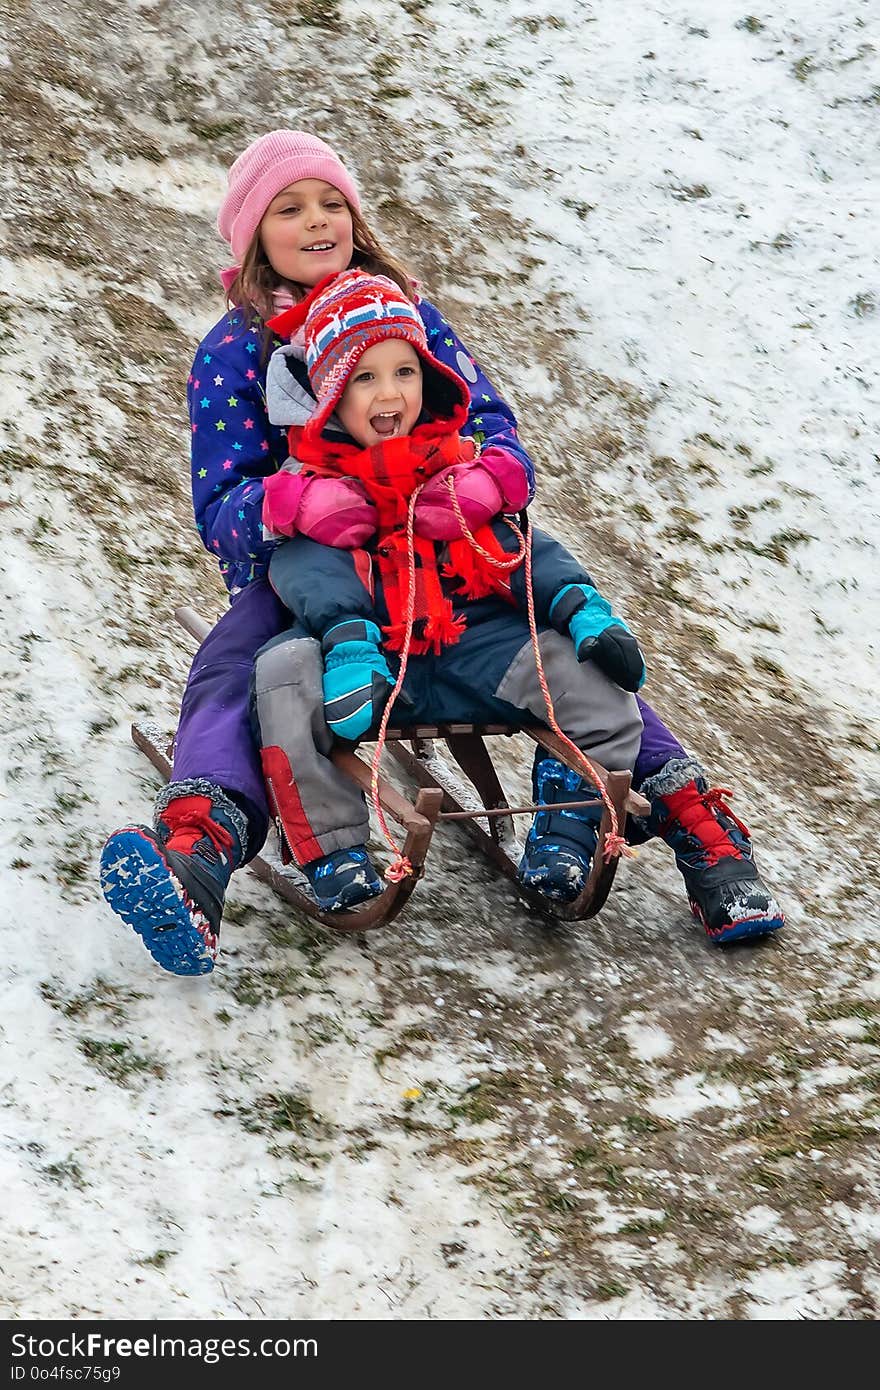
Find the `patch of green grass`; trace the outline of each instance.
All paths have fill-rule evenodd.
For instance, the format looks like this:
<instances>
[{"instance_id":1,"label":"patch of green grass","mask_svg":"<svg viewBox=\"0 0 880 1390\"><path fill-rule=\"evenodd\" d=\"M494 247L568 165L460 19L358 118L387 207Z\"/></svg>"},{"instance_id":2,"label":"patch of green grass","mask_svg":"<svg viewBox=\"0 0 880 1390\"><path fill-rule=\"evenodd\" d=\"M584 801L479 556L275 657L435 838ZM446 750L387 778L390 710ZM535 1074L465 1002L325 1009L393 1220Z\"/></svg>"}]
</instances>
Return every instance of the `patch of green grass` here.
<instances>
[{"instance_id":1,"label":"patch of green grass","mask_svg":"<svg viewBox=\"0 0 880 1390\"><path fill-rule=\"evenodd\" d=\"M712 629L704 625L698 624L690 624L688 630L690 635L694 638L704 647L713 649L717 649L719 644L716 632Z\"/></svg>"},{"instance_id":2,"label":"patch of green grass","mask_svg":"<svg viewBox=\"0 0 880 1390\"><path fill-rule=\"evenodd\" d=\"M128 1085L133 1079L149 1075L162 1079L166 1075L164 1065L156 1057L135 1052L131 1044L124 1041L113 1041L82 1037L78 1042L79 1049L100 1073L120 1086Z\"/></svg>"},{"instance_id":3,"label":"patch of green grass","mask_svg":"<svg viewBox=\"0 0 880 1390\"><path fill-rule=\"evenodd\" d=\"M382 1146L376 1139L365 1139L357 1141L346 1146L343 1152L356 1161L361 1162L365 1161L368 1155L376 1149Z\"/></svg>"},{"instance_id":4,"label":"patch of green grass","mask_svg":"<svg viewBox=\"0 0 880 1390\"><path fill-rule=\"evenodd\" d=\"M461 1118L472 1124L478 1124L497 1117L499 1107L510 1103L514 1096L522 1090L522 1081L516 1073L491 1074L485 1078L479 1086L468 1092L458 1101L452 1104L445 1103L441 1106L451 1118Z\"/></svg>"},{"instance_id":5,"label":"patch of green grass","mask_svg":"<svg viewBox=\"0 0 880 1390\"><path fill-rule=\"evenodd\" d=\"M783 683L786 679L786 675L784 670L778 663L767 657L757 653L753 658L753 663L756 669Z\"/></svg>"},{"instance_id":6,"label":"patch of green grass","mask_svg":"<svg viewBox=\"0 0 880 1390\"><path fill-rule=\"evenodd\" d=\"M566 27L565 21L557 16L551 14L538 17L534 15L516 18L513 22L531 35L536 35L545 27L555 30L560 30Z\"/></svg>"},{"instance_id":7,"label":"patch of green grass","mask_svg":"<svg viewBox=\"0 0 880 1390\"><path fill-rule=\"evenodd\" d=\"M150 1267L162 1270L170 1259L178 1253L177 1251L159 1248L153 1254L136 1259L135 1262L138 1266L145 1267Z\"/></svg>"},{"instance_id":8,"label":"patch of green grass","mask_svg":"<svg viewBox=\"0 0 880 1390\"><path fill-rule=\"evenodd\" d=\"M239 1111L244 1129L249 1132L262 1134L286 1131L294 1132L303 1137L330 1137L332 1127L311 1107L307 1098L295 1092L281 1091L265 1093L256 1097L251 1105L242 1105Z\"/></svg>"},{"instance_id":9,"label":"patch of green grass","mask_svg":"<svg viewBox=\"0 0 880 1390\"><path fill-rule=\"evenodd\" d=\"M842 1119L816 1120L805 1133L803 1141L805 1146L816 1148L824 1148L839 1143L854 1140L868 1139L877 1142L878 1132L857 1122Z\"/></svg>"},{"instance_id":10,"label":"patch of green grass","mask_svg":"<svg viewBox=\"0 0 880 1390\"><path fill-rule=\"evenodd\" d=\"M859 317L866 317L873 314L878 307L876 298L874 294L869 292L859 292L850 302L850 307L853 313Z\"/></svg>"},{"instance_id":11,"label":"patch of green grass","mask_svg":"<svg viewBox=\"0 0 880 1390\"><path fill-rule=\"evenodd\" d=\"M681 185L672 188L672 196L679 201L696 201L712 197L710 189L704 184L698 183L691 185Z\"/></svg>"},{"instance_id":12,"label":"patch of green grass","mask_svg":"<svg viewBox=\"0 0 880 1390\"><path fill-rule=\"evenodd\" d=\"M706 1068L705 1073L708 1078L727 1081L737 1084L755 1084L773 1079L775 1074L772 1069L765 1064L746 1056L732 1056Z\"/></svg>"},{"instance_id":13,"label":"patch of green grass","mask_svg":"<svg viewBox=\"0 0 880 1390\"><path fill-rule=\"evenodd\" d=\"M850 1018L856 1018L872 1022L880 1009L880 1003L864 1001L852 1001L844 1000L836 1003L822 1005L810 1011L808 1017L810 1021L827 1022Z\"/></svg>"},{"instance_id":14,"label":"patch of green grass","mask_svg":"<svg viewBox=\"0 0 880 1390\"><path fill-rule=\"evenodd\" d=\"M300 23L339 33L344 29L338 0L297 0L297 7Z\"/></svg>"},{"instance_id":15,"label":"patch of green grass","mask_svg":"<svg viewBox=\"0 0 880 1390\"><path fill-rule=\"evenodd\" d=\"M660 1235L666 1231L669 1221L669 1216L665 1215L657 1218L634 1219L619 1228L618 1235Z\"/></svg>"},{"instance_id":16,"label":"patch of green grass","mask_svg":"<svg viewBox=\"0 0 880 1390\"><path fill-rule=\"evenodd\" d=\"M661 1121L648 1113L636 1113L623 1118L622 1124L627 1131L633 1134L655 1134L669 1127Z\"/></svg>"},{"instance_id":17,"label":"patch of green grass","mask_svg":"<svg viewBox=\"0 0 880 1390\"><path fill-rule=\"evenodd\" d=\"M627 1182L623 1165L606 1162L601 1167L600 1185L611 1191L618 1191L625 1187Z\"/></svg>"},{"instance_id":18,"label":"patch of green grass","mask_svg":"<svg viewBox=\"0 0 880 1390\"><path fill-rule=\"evenodd\" d=\"M234 117L216 121L190 124L191 131L197 136L207 141L212 141L236 134L241 131L245 124L244 118Z\"/></svg>"},{"instance_id":19,"label":"patch of green grass","mask_svg":"<svg viewBox=\"0 0 880 1390\"><path fill-rule=\"evenodd\" d=\"M574 1194L565 1190L557 1190L545 1188L541 1194L544 1206L552 1212L561 1213L575 1211L582 1205Z\"/></svg>"},{"instance_id":20,"label":"patch of green grass","mask_svg":"<svg viewBox=\"0 0 880 1390\"><path fill-rule=\"evenodd\" d=\"M86 1187L86 1181L79 1164L75 1159L69 1157L65 1160L46 1165L41 1170L42 1174L50 1181L62 1186L68 1185L78 1189Z\"/></svg>"},{"instance_id":21,"label":"patch of green grass","mask_svg":"<svg viewBox=\"0 0 880 1390\"><path fill-rule=\"evenodd\" d=\"M577 216L581 221L585 221L591 212L595 210L595 206L584 201L568 197L562 198L562 205L574 211Z\"/></svg>"},{"instance_id":22,"label":"patch of green grass","mask_svg":"<svg viewBox=\"0 0 880 1390\"><path fill-rule=\"evenodd\" d=\"M93 870L91 859L82 852L82 846L79 838L71 838L66 841L61 853L54 858L53 866L57 880L64 889L71 892L83 885L86 880L90 880Z\"/></svg>"},{"instance_id":23,"label":"patch of green grass","mask_svg":"<svg viewBox=\"0 0 880 1390\"><path fill-rule=\"evenodd\" d=\"M789 551L792 547L805 544L816 539L813 535L797 529L785 529L773 534L765 547L768 554L780 563L787 564L789 560Z\"/></svg>"},{"instance_id":24,"label":"patch of green grass","mask_svg":"<svg viewBox=\"0 0 880 1390\"><path fill-rule=\"evenodd\" d=\"M322 1014L312 1014L303 1019L299 1025L310 1041L316 1047L325 1046L342 1038L350 1042L355 1041L346 1032L341 1021L332 1015Z\"/></svg>"},{"instance_id":25,"label":"patch of green grass","mask_svg":"<svg viewBox=\"0 0 880 1390\"><path fill-rule=\"evenodd\" d=\"M628 1292L628 1286L619 1281L613 1280L604 1281L596 1284L593 1290L596 1298L602 1301L607 1301L616 1298L623 1298Z\"/></svg>"},{"instance_id":26,"label":"patch of green grass","mask_svg":"<svg viewBox=\"0 0 880 1390\"><path fill-rule=\"evenodd\" d=\"M783 1188L787 1185L788 1179L782 1174L767 1165L770 1160L762 1160L744 1173L745 1179L760 1187L773 1191Z\"/></svg>"},{"instance_id":27,"label":"patch of green grass","mask_svg":"<svg viewBox=\"0 0 880 1390\"><path fill-rule=\"evenodd\" d=\"M374 1054L374 1065L379 1071L386 1060L391 1059L397 1060L407 1052L412 1050L412 1044L423 1041L430 1042L435 1041L435 1035L428 1028L417 1025L412 1025L403 1029L398 1039L387 1046L376 1050Z\"/></svg>"},{"instance_id":28,"label":"patch of green grass","mask_svg":"<svg viewBox=\"0 0 880 1390\"><path fill-rule=\"evenodd\" d=\"M302 992L302 972L292 966L282 966L274 969L266 968L259 970L244 969L236 975L230 986L232 995L236 1002L244 1006L255 1007L280 997L298 997Z\"/></svg>"},{"instance_id":29,"label":"patch of green grass","mask_svg":"<svg viewBox=\"0 0 880 1390\"><path fill-rule=\"evenodd\" d=\"M143 993L113 984L99 975L86 990L70 996L65 995L59 985L53 981L45 981L40 984L40 992L43 999L67 1018L82 1017L93 1009L103 1011L116 1021L126 1018L127 1005L146 997Z\"/></svg>"}]
</instances>

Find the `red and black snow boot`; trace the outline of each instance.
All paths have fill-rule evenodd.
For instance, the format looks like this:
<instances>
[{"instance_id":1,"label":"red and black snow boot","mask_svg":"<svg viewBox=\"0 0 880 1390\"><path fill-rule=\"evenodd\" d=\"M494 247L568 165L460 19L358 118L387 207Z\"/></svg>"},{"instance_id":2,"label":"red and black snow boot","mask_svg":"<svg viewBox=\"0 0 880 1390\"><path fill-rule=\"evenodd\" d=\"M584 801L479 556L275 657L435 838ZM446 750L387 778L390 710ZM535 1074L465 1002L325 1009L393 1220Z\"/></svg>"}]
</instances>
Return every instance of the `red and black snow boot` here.
<instances>
[{"instance_id":1,"label":"red and black snow boot","mask_svg":"<svg viewBox=\"0 0 880 1390\"><path fill-rule=\"evenodd\" d=\"M101 883L105 898L116 913L137 932L156 961L165 969L177 975L198 975L211 972L216 958L225 892L233 870L242 862L246 843L246 820L242 811L219 789L202 782L171 784L160 797L155 830L140 825L123 828L109 837L101 854Z\"/></svg>"},{"instance_id":2,"label":"red and black snow boot","mask_svg":"<svg viewBox=\"0 0 880 1390\"><path fill-rule=\"evenodd\" d=\"M675 790L663 790L662 794L650 794L663 777L663 773L649 779L641 789L653 806L648 826L674 850L678 867L684 878L693 914L702 923L709 939L719 945L772 933L784 925L784 914L758 875L748 829L723 799L733 794L727 788L710 788L703 776L694 777Z\"/></svg>"}]
</instances>

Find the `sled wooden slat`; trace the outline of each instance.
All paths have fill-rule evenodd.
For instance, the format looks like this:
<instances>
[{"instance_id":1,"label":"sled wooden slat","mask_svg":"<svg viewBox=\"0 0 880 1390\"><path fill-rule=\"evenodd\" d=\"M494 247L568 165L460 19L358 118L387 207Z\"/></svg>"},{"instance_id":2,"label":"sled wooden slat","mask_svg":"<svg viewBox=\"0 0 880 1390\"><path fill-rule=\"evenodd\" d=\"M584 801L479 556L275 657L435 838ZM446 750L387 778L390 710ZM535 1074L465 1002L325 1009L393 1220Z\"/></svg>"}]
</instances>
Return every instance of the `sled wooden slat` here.
<instances>
[{"instance_id":1,"label":"sled wooden slat","mask_svg":"<svg viewBox=\"0 0 880 1390\"><path fill-rule=\"evenodd\" d=\"M408 831L422 820L414 811L412 804L395 788L380 775L378 782L379 796L383 809ZM331 759L337 768L350 777L369 796L371 792L371 769L353 750L336 747L331 751Z\"/></svg>"},{"instance_id":2,"label":"sled wooden slat","mask_svg":"<svg viewBox=\"0 0 880 1390\"><path fill-rule=\"evenodd\" d=\"M595 805L595 798L588 800L569 801L550 804L542 804L532 803L517 807L485 808L469 811L441 812L437 820L458 822L471 819L484 819L507 818L523 815L533 815L542 812L554 812L571 809L584 809Z\"/></svg>"},{"instance_id":3,"label":"sled wooden slat","mask_svg":"<svg viewBox=\"0 0 880 1390\"><path fill-rule=\"evenodd\" d=\"M469 734L477 732L481 735L502 736L513 736L520 732L519 727L506 725L483 725L440 724L436 725L425 725L393 726L388 729L386 735L387 739L410 740L414 738L427 740L452 738L460 734Z\"/></svg>"}]
</instances>

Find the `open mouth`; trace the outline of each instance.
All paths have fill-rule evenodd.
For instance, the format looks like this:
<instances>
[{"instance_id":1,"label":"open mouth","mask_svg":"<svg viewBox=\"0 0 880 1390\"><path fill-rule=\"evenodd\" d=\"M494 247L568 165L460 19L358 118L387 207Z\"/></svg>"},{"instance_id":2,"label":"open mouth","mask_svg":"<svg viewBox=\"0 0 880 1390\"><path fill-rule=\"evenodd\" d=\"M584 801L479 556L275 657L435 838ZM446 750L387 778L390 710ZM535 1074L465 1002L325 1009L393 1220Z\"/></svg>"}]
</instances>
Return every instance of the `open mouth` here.
<instances>
[{"instance_id":1,"label":"open mouth","mask_svg":"<svg viewBox=\"0 0 880 1390\"><path fill-rule=\"evenodd\" d=\"M329 241L322 241L311 244L301 249L308 253L319 253L331 251L335 249L336 243Z\"/></svg>"},{"instance_id":2,"label":"open mouth","mask_svg":"<svg viewBox=\"0 0 880 1390\"><path fill-rule=\"evenodd\" d=\"M376 434L383 438L393 438L399 433L403 418L399 412L382 412L370 418L370 424Z\"/></svg>"}]
</instances>

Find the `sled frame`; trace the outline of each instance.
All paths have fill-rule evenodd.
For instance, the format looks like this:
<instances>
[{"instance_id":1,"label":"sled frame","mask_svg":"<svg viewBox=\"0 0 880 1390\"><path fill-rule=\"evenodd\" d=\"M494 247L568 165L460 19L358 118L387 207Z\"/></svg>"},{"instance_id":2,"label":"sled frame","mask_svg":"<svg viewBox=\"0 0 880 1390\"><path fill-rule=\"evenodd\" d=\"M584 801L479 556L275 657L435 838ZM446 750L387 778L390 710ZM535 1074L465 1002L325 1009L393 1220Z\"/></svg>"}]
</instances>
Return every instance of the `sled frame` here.
<instances>
[{"instance_id":1,"label":"sled frame","mask_svg":"<svg viewBox=\"0 0 880 1390\"><path fill-rule=\"evenodd\" d=\"M612 826L610 810L604 805L592 869L582 893L571 904L557 903L518 882L517 863L505 846L499 822L517 815L532 815L543 806L510 806L484 739L523 734L573 770L580 771L570 750L558 736L543 726L442 724L393 727L386 732L387 751L419 787L413 804L380 774L377 791L382 808L405 832L403 851L414 872L397 882L388 883L381 894L358 909L333 914L321 910L313 897L288 873L258 855L246 865L254 875L300 911L334 931L348 934L366 932L392 921L407 903L422 875L435 826L441 820L457 821L479 850L513 883L520 898L541 915L563 921L580 921L595 916L605 904L616 873L617 857L605 860L604 847ZM627 814L646 816L651 808L645 799L632 791L629 771L608 771L593 761L622 829ZM131 731L133 741L167 781L171 777L170 749L152 726L135 722ZM332 762L370 796L372 770L352 746L337 745L331 752ZM442 758L438 761L433 743L441 741L476 792L480 805L478 809L462 806L460 784ZM175 609L175 620L200 643L207 636L211 626L188 604ZM576 807L587 802L563 803Z\"/></svg>"}]
</instances>

